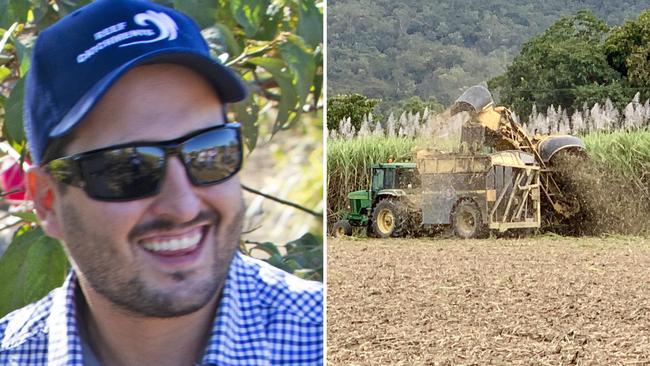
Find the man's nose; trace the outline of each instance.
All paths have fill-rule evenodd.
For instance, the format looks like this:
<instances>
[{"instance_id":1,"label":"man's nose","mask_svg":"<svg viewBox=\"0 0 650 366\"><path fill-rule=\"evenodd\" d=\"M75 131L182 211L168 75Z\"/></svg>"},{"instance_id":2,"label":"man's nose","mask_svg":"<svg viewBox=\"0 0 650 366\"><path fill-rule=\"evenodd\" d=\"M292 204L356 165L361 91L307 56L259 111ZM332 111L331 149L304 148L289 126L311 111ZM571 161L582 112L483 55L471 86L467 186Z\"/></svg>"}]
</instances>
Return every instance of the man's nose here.
<instances>
[{"instance_id":1,"label":"man's nose","mask_svg":"<svg viewBox=\"0 0 650 366\"><path fill-rule=\"evenodd\" d=\"M168 159L166 169L159 193L155 196L155 200L151 207L152 213L159 217L164 218L180 223L187 222L195 218L201 212L201 200L197 195L194 186L189 179L184 166L178 157L172 157Z\"/></svg>"}]
</instances>

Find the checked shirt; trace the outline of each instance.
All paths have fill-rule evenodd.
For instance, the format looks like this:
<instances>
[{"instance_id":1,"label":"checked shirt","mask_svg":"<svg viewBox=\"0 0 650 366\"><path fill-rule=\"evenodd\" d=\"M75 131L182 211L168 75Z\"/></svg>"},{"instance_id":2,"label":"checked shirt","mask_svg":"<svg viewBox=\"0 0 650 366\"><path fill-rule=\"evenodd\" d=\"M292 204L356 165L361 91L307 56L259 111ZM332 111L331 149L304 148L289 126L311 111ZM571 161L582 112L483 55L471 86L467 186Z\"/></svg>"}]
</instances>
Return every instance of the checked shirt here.
<instances>
[{"instance_id":1,"label":"checked shirt","mask_svg":"<svg viewBox=\"0 0 650 366\"><path fill-rule=\"evenodd\" d=\"M323 365L323 289L320 283L301 280L259 260L247 257L238 252L232 262L201 365L235 366L278 365ZM35 366L39 365L60 366L83 366L82 346L76 321L75 303L76 276L72 271L62 286L56 289L39 301L17 310L0 320L0 365Z\"/></svg>"}]
</instances>

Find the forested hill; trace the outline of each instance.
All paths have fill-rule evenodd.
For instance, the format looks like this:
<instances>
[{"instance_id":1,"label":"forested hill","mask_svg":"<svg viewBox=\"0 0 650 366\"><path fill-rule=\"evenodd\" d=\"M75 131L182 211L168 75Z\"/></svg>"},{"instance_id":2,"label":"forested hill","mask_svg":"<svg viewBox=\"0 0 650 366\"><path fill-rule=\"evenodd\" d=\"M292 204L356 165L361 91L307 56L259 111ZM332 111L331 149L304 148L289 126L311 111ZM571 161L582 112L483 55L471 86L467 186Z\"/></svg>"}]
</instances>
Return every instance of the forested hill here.
<instances>
[{"instance_id":1,"label":"forested hill","mask_svg":"<svg viewBox=\"0 0 650 366\"><path fill-rule=\"evenodd\" d=\"M622 24L626 20L635 18L642 10L650 7L650 0L548 0L544 1L530 0L328 0L327 22L328 68L328 92L330 96L346 93L358 93L389 102L396 102L415 95L425 100L433 96L445 105L449 105L465 88L503 73L524 42L541 33L561 16L574 14L581 9L590 9L610 26Z\"/></svg>"}]
</instances>

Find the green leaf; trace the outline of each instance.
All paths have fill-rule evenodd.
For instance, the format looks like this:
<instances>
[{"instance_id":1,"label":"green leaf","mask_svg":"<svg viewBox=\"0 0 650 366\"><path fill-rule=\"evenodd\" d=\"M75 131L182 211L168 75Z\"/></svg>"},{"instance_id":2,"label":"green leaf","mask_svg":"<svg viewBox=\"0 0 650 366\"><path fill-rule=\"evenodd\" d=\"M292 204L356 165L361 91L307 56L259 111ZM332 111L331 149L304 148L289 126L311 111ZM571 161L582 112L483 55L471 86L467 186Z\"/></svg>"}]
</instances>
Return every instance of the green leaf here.
<instances>
[{"instance_id":1,"label":"green leaf","mask_svg":"<svg viewBox=\"0 0 650 366\"><path fill-rule=\"evenodd\" d=\"M297 248L317 248L322 246L322 237L318 237L311 233L307 233L299 238L286 244L288 250L294 250Z\"/></svg>"},{"instance_id":2,"label":"green leaf","mask_svg":"<svg viewBox=\"0 0 650 366\"><path fill-rule=\"evenodd\" d=\"M288 270L291 274L292 273L301 268L301 266L296 260L291 258L285 257L284 260L284 264L285 268L288 268Z\"/></svg>"},{"instance_id":3,"label":"green leaf","mask_svg":"<svg viewBox=\"0 0 650 366\"><path fill-rule=\"evenodd\" d=\"M294 109L298 100L297 95L292 83L292 76L288 70L286 65L282 60L274 58L255 57L248 60L248 62L254 65L262 67L270 73L280 88L282 93L278 109L278 113L274 127L274 132L276 132L283 128L289 119L295 115Z\"/></svg>"},{"instance_id":4,"label":"green leaf","mask_svg":"<svg viewBox=\"0 0 650 366\"><path fill-rule=\"evenodd\" d=\"M10 141L19 143L25 139L23 127L23 100L25 79L23 78L16 83L6 103L5 112L5 128L8 135L7 137Z\"/></svg>"},{"instance_id":5,"label":"green leaf","mask_svg":"<svg viewBox=\"0 0 650 366\"><path fill-rule=\"evenodd\" d=\"M259 133L259 126L258 122L259 112L259 107L252 96L249 95L247 99L241 102L231 105L231 110L236 113L237 122L242 123L242 130L244 138L244 141L249 153L255 149Z\"/></svg>"},{"instance_id":6,"label":"green leaf","mask_svg":"<svg viewBox=\"0 0 650 366\"><path fill-rule=\"evenodd\" d=\"M316 5L314 0L303 0L298 1L299 19L296 32L311 48L316 48L319 44L323 42L323 15Z\"/></svg>"},{"instance_id":7,"label":"green leaf","mask_svg":"<svg viewBox=\"0 0 650 366\"><path fill-rule=\"evenodd\" d=\"M32 7L32 11L34 19L34 23L38 24L39 29L43 29L50 25L56 20L57 20L58 16L51 7L48 0L30 0Z\"/></svg>"},{"instance_id":8,"label":"green leaf","mask_svg":"<svg viewBox=\"0 0 650 366\"><path fill-rule=\"evenodd\" d=\"M24 24L27 20L28 12L31 6L30 1L24 0L9 0L9 4L14 15L14 20Z\"/></svg>"},{"instance_id":9,"label":"green leaf","mask_svg":"<svg viewBox=\"0 0 650 366\"><path fill-rule=\"evenodd\" d=\"M323 55L322 50L319 45L314 54L315 64L317 67L316 71L314 75L314 79L313 83L314 87L312 92L313 94L313 102L315 106L320 98L322 92L323 84Z\"/></svg>"},{"instance_id":10,"label":"green leaf","mask_svg":"<svg viewBox=\"0 0 650 366\"><path fill-rule=\"evenodd\" d=\"M318 278L317 271L310 269L298 269L293 272L293 275L306 280L318 280Z\"/></svg>"},{"instance_id":11,"label":"green leaf","mask_svg":"<svg viewBox=\"0 0 650 366\"><path fill-rule=\"evenodd\" d=\"M278 32L278 26L282 18L283 13L282 8L274 4L270 4L267 8L264 14L262 15L260 24L258 29L256 33L252 38L256 40L266 41L270 41L274 39Z\"/></svg>"},{"instance_id":12,"label":"green leaf","mask_svg":"<svg viewBox=\"0 0 650 366\"><path fill-rule=\"evenodd\" d=\"M214 0L176 0L174 3L176 9L188 15L198 24L201 29L206 28L215 24L215 20L218 7L218 2Z\"/></svg>"},{"instance_id":13,"label":"green leaf","mask_svg":"<svg viewBox=\"0 0 650 366\"><path fill-rule=\"evenodd\" d=\"M6 79L11 73L11 69L5 66L0 66L0 83Z\"/></svg>"},{"instance_id":14,"label":"green leaf","mask_svg":"<svg viewBox=\"0 0 650 366\"><path fill-rule=\"evenodd\" d=\"M232 58L236 57L242 53L242 49L234 36L229 28L224 25L220 24L216 24L214 28L216 28L220 35L220 39L226 47Z\"/></svg>"},{"instance_id":15,"label":"green leaf","mask_svg":"<svg viewBox=\"0 0 650 366\"><path fill-rule=\"evenodd\" d=\"M294 35L290 34L287 38L286 42L282 43L279 47L282 58L284 59L294 75L292 82L296 89L299 99L299 108L304 105L314 78L315 70L315 63L314 58L302 39Z\"/></svg>"},{"instance_id":16,"label":"green leaf","mask_svg":"<svg viewBox=\"0 0 650 366\"><path fill-rule=\"evenodd\" d=\"M285 265L284 259L281 255L277 254L266 259L264 260L275 267L279 268L290 273L291 273L291 269Z\"/></svg>"},{"instance_id":17,"label":"green leaf","mask_svg":"<svg viewBox=\"0 0 650 366\"><path fill-rule=\"evenodd\" d=\"M244 250L250 255L252 251L259 249L265 252L268 256L265 261L274 266L290 273L294 273L302 278L313 280L322 281L323 263L323 250L322 237L307 233L300 238L285 245L286 254L282 255L277 245L270 242L260 243L255 245L249 250Z\"/></svg>"},{"instance_id":18,"label":"green leaf","mask_svg":"<svg viewBox=\"0 0 650 366\"><path fill-rule=\"evenodd\" d=\"M9 312L39 299L45 295L52 289L60 285L64 280L69 267L65 253L58 241L45 235L39 227L25 230L20 230L0 260L0 316L3 316Z\"/></svg>"},{"instance_id":19,"label":"green leaf","mask_svg":"<svg viewBox=\"0 0 650 366\"><path fill-rule=\"evenodd\" d=\"M264 13L267 7L267 1L261 0L231 0L230 5L231 11L237 23L243 27L247 37L253 37L257 32L261 24Z\"/></svg>"},{"instance_id":20,"label":"green leaf","mask_svg":"<svg viewBox=\"0 0 650 366\"><path fill-rule=\"evenodd\" d=\"M23 140L19 142L17 142L9 140L11 146L15 151L21 155L21 159L23 159L27 151L26 146L26 140ZM7 137L6 129L2 131ZM5 127L5 125L2 126Z\"/></svg>"},{"instance_id":21,"label":"green leaf","mask_svg":"<svg viewBox=\"0 0 650 366\"><path fill-rule=\"evenodd\" d=\"M13 212L12 215L20 218L25 221L33 223L38 223L38 219L37 215L33 212Z\"/></svg>"},{"instance_id":22,"label":"green leaf","mask_svg":"<svg viewBox=\"0 0 650 366\"><path fill-rule=\"evenodd\" d=\"M13 44L14 44L20 65L19 69L21 78L25 76L30 66L31 49L30 49L22 43L15 37L11 36L10 39Z\"/></svg>"},{"instance_id":23,"label":"green leaf","mask_svg":"<svg viewBox=\"0 0 650 366\"><path fill-rule=\"evenodd\" d=\"M288 243L285 246L287 253L285 257L285 262L291 261L295 264L297 269L313 269L316 273L310 279L320 280L322 278L323 264L323 254L322 235L321 238L310 233L307 233L298 239Z\"/></svg>"},{"instance_id":24,"label":"green leaf","mask_svg":"<svg viewBox=\"0 0 650 366\"><path fill-rule=\"evenodd\" d=\"M258 249L263 251L271 256L278 256L282 257L277 247L274 243L268 242L263 242L265 243L260 243L255 245L252 249Z\"/></svg>"},{"instance_id":25,"label":"green leaf","mask_svg":"<svg viewBox=\"0 0 650 366\"><path fill-rule=\"evenodd\" d=\"M5 24L7 24L8 20L12 18L12 14L9 14L10 12L8 8L9 2L8 0L0 0L0 28L5 28ZM14 22L12 22L8 24L12 24Z\"/></svg>"}]
</instances>

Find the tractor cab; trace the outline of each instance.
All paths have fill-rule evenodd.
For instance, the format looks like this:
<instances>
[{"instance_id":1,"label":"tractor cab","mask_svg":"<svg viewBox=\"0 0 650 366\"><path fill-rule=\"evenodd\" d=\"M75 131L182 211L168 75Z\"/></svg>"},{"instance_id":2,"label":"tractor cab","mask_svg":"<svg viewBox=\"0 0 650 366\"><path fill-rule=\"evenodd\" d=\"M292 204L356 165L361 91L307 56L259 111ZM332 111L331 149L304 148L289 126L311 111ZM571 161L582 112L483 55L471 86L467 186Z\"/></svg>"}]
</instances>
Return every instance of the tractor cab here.
<instances>
[{"instance_id":1,"label":"tractor cab","mask_svg":"<svg viewBox=\"0 0 650 366\"><path fill-rule=\"evenodd\" d=\"M370 192L373 197L383 191L388 190L408 190L420 187L421 183L416 167L416 163L379 163L381 164L376 164L371 167L371 185Z\"/></svg>"}]
</instances>

